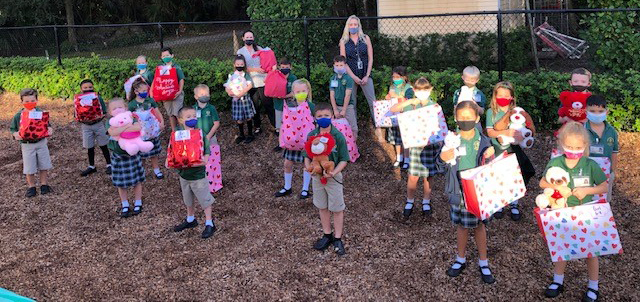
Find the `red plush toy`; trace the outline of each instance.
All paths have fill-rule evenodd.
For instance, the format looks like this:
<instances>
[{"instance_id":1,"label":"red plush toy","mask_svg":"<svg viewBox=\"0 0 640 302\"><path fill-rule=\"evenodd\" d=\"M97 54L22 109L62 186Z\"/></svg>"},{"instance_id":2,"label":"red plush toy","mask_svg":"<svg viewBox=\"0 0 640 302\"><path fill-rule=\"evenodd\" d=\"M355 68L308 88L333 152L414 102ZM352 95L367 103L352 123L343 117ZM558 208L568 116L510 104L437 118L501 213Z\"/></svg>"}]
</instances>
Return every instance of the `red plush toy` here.
<instances>
[{"instance_id":1,"label":"red plush toy","mask_svg":"<svg viewBox=\"0 0 640 302\"><path fill-rule=\"evenodd\" d=\"M560 94L559 98L562 104L562 106L558 112L559 117L567 117L574 121L579 122L584 122L586 118L586 102L587 98L592 94L590 93L564 91Z\"/></svg>"},{"instance_id":2,"label":"red plush toy","mask_svg":"<svg viewBox=\"0 0 640 302\"><path fill-rule=\"evenodd\" d=\"M336 167L333 161L329 160L329 156L335 146L335 139L328 133L310 137L305 144L305 149L308 157L312 159L311 165L308 172L318 175L323 175L323 170L328 173L332 171ZM322 185L327 183L327 179L322 176L321 181Z\"/></svg>"}]
</instances>

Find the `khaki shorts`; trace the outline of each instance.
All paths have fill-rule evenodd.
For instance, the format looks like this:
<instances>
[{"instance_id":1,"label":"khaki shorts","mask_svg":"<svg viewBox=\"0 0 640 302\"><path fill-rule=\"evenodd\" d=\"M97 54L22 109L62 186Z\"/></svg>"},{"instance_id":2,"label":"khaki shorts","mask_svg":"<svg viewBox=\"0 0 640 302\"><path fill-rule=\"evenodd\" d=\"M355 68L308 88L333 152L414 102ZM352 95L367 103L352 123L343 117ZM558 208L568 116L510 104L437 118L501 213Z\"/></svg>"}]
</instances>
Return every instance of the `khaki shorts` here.
<instances>
[{"instance_id":1,"label":"khaki shorts","mask_svg":"<svg viewBox=\"0 0 640 302\"><path fill-rule=\"evenodd\" d=\"M98 146L105 146L109 141L109 137L106 130L105 126L104 121L100 121L92 125L85 124L81 124L82 137L83 141L83 148L87 149L95 147L95 142L97 139Z\"/></svg>"},{"instance_id":2,"label":"khaki shorts","mask_svg":"<svg viewBox=\"0 0 640 302\"><path fill-rule=\"evenodd\" d=\"M178 111L183 107L184 101L184 93L179 93L173 101L168 101L162 102L168 116L173 116L177 117L178 115Z\"/></svg>"},{"instance_id":3,"label":"khaki shorts","mask_svg":"<svg viewBox=\"0 0 640 302\"><path fill-rule=\"evenodd\" d=\"M209 190L209 184L206 178L195 180L186 180L181 177L179 177L183 199L184 204L188 207L192 207L196 198L200 205L204 209L210 206L214 203L215 199L211 194Z\"/></svg>"},{"instance_id":4,"label":"khaki shorts","mask_svg":"<svg viewBox=\"0 0 640 302\"><path fill-rule=\"evenodd\" d=\"M52 166L49 150L47 144L47 140L46 138L36 143L21 143L21 147L23 162L23 173L28 175L35 174L39 171L50 170Z\"/></svg>"},{"instance_id":5,"label":"khaki shorts","mask_svg":"<svg viewBox=\"0 0 640 302\"><path fill-rule=\"evenodd\" d=\"M313 197L313 204L320 209L327 209L332 212L343 212L346 206L344 201L343 190L343 180L342 173L339 173L332 178L327 179L327 184L323 185L320 181L321 177L316 175L312 175Z\"/></svg>"},{"instance_id":6,"label":"khaki shorts","mask_svg":"<svg viewBox=\"0 0 640 302\"><path fill-rule=\"evenodd\" d=\"M349 123L355 138L357 138L358 134L358 129L356 113L354 105L348 105L346 112L346 116L345 117ZM338 111L342 111L343 107L344 106L337 106Z\"/></svg>"},{"instance_id":7,"label":"khaki shorts","mask_svg":"<svg viewBox=\"0 0 640 302\"><path fill-rule=\"evenodd\" d=\"M283 111L277 110L275 110L275 127L276 129L280 129L282 125L282 117ZM286 107L286 104L285 105Z\"/></svg>"}]
</instances>

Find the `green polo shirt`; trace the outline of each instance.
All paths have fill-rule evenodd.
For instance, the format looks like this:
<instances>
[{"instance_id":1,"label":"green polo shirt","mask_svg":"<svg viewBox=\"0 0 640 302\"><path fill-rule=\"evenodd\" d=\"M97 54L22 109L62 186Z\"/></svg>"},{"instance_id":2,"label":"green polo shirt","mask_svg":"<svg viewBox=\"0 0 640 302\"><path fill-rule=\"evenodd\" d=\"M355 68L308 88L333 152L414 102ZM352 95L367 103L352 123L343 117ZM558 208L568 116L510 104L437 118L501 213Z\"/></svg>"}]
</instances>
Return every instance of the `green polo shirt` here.
<instances>
[{"instance_id":1,"label":"green polo shirt","mask_svg":"<svg viewBox=\"0 0 640 302\"><path fill-rule=\"evenodd\" d=\"M604 122L605 126L601 137L592 129L590 120L585 123L585 127L588 131L590 135L590 149L589 156L596 157L607 157L611 159L613 154L619 152L619 144L617 130L607 122Z\"/></svg>"},{"instance_id":2,"label":"green polo shirt","mask_svg":"<svg viewBox=\"0 0 640 302\"><path fill-rule=\"evenodd\" d=\"M334 96L337 106L344 106L344 100L347 90L352 90L354 85L353 79L347 74L343 74L342 77L338 77L338 75L334 73L330 80L330 91L334 91ZM353 105L353 98L350 98L348 105Z\"/></svg>"},{"instance_id":3,"label":"green polo shirt","mask_svg":"<svg viewBox=\"0 0 640 302\"><path fill-rule=\"evenodd\" d=\"M107 145L108 149L113 153L121 155L128 155L128 153L120 147L118 141L114 139L110 136L110 138ZM108 130L111 126L107 121L106 126L107 133L108 135ZM137 120L134 116L133 120L134 124Z\"/></svg>"},{"instance_id":4,"label":"green polo shirt","mask_svg":"<svg viewBox=\"0 0 640 302\"><path fill-rule=\"evenodd\" d=\"M148 97L142 102L138 102L135 98L132 100L128 102L128 110L132 112L134 112L138 110L138 109L146 111L146 110L150 110L152 108L158 108L158 106L154 99L150 97Z\"/></svg>"},{"instance_id":5,"label":"green polo shirt","mask_svg":"<svg viewBox=\"0 0 640 302\"><path fill-rule=\"evenodd\" d=\"M474 86L473 89L474 100L481 108L485 108L487 101L485 94L479 89L478 88ZM457 89L454 93L453 100L454 107L458 102L459 96L461 92L461 89Z\"/></svg>"},{"instance_id":6,"label":"green polo shirt","mask_svg":"<svg viewBox=\"0 0 640 302\"><path fill-rule=\"evenodd\" d=\"M331 125L330 135L335 139L336 144L334 148L329 156L329 160L333 161L336 166L341 162L348 162L350 159L346 142L346 140L342 134L338 129ZM307 139L311 138L310 137L318 135L320 131L319 126L317 128L311 131L308 135ZM305 149L302 154L306 157L308 157Z\"/></svg>"},{"instance_id":7,"label":"green polo shirt","mask_svg":"<svg viewBox=\"0 0 640 302\"><path fill-rule=\"evenodd\" d=\"M206 166L200 166L198 167L193 167L181 169L177 169L180 177L186 180L197 180L202 179L206 177ZM202 134L204 146L204 155L209 155L210 153L209 146L209 142L206 138L206 133ZM182 125L178 125L175 130L184 130L184 127ZM175 132L172 132L173 136Z\"/></svg>"},{"instance_id":8,"label":"green polo shirt","mask_svg":"<svg viewBox=\"0 0 640 302\"><path fill-rule=\"evenodd\" d=\"M429 98L427 104L423 105L421 103L414 106L415 105L408 105L402 108L402 112L405 112L417 109L428 106L436 104L436 102L435 102Z\"/></svg>"},{"instance_id":9,"label":"green polo shirt","mask_svg":"<svg viewBox=\"0 0 640 302\"><path fill-rule=\"evenodd\" d=\"M558 167L568 172L570 176L569 186L570 190L575 188L574 181L586 178L590 187L596 186L601 184L607 180L606 175L595 161L587 157L582 157L574 168L571 169L567 167L565 157L564 155L551 159L547 166L543 175L546 175L547 170L552 167ZM593 196L591 195L585 196L585 198L581 200L572 195L568 198L567 203L568 206L577 206L592 201Z\"/></svg>"},{"instance_id":10,"label":"green polo shirt","mask_svg":"<svg viewBox=\"0 0 640 302\"><path fill-rule=\"evenodd\" d=\"M103 99L100 95L98 95L98 99L103 113L105 116L107 113L107 109L106 104Z\"/></svg>"},{"instance_id":11,"label":"green polo shirt","mask_svg":"<svg viewBox=\"0 0 640 302\"><path fill-rule=\"evenodd\" d=\"M297 80L297 78L294 74L290 73L289 73L287 77L286 93L288 94L291 93L292 86L293 82ZM282 111L283 109L284 99L274 99L274 106L275 110Z\"/></svg>"},{"instance_id":12,"label":"green polo shirt","mask_svg":"<svg viewBox=\"0 0 640 302\"><path fill-rule=\"evenodd\" d=\"M489 129L493 129L494 126L496 122L503 118L506 113L505 111L498 111L496 115L490 107L486 112L486 118L485 122L486 126L485 128ZM507 150L509 153L511 148L509 145L506 149L498 142L497 138L491 138L491 142L494 147L495 149L496 147L496 154L503 153L501 152Z\"/></svg>"},{"instance_id":13,"label":"green polo shirt","mask_svg":"<svg viewBox=\"0 0 640 302\"><path fill-rule=\"evenodd\" d=\"M214 122L219 121L219 116L215 106L209 103L206 104L204 108L200 108L200 107L197 101L193 108L196 110L198 118L198 122L196 127L202 130L205 136L210 132L214 125Z\"/></svg>"},{"instance_id":14,"label":"green polo shirt","mask_svg":"<svg viewBox=\"0 0 640 302\"><path fill-rule=\"evenodd\" d=\"M19 132L20 121L22 112L26 109L20 109L14 116L11 123L10 130L11 133ZM44 111L37 107L32 110L36 111ZM19 140L20 143L28 142L24 140ZM51 127L51 124L49 120L48 127Z\"/></svg>"},{"instance_id":15,"label":"green polo shirt","mask_svg":"<svg viewBox=\"0 0 640 302\"><path fill-rule=\"evenodd\" d=\"M462 155L457 159L459 162L458 170L461 171L477 167L477 159L479 150L480 142L480 134L476 128L474 128L474 135L469 141L461 137L461 144L458 149L460 152L463 148L466 153L465 155Z\"/></svg>"},{"instance_id":16,"label":"green polo shirt","mask_svg":"<svg viewBox=\"0 0 640 302\"><path fill-rule=\"evenodd\" d=\"M150 85L154 77L153 71L147 67L148 68L143 71L138 71L138 74L142 76L142 77L145 81L147 83Z\"/></svg>"},{"instance_id":17,"label":"green polo shirt","mask_svg":"<svg viewBox=\"0 0 640 302\"><path fill-rule=\"evenodd\" d=\"M415 97L414 91L412 86L406 83L400 86L396 86L395 84L390 85L389 90L390 91L394 91L397 96L397 97L401 97L407 99L411 99Z\"/></svg>"}]
</instances>

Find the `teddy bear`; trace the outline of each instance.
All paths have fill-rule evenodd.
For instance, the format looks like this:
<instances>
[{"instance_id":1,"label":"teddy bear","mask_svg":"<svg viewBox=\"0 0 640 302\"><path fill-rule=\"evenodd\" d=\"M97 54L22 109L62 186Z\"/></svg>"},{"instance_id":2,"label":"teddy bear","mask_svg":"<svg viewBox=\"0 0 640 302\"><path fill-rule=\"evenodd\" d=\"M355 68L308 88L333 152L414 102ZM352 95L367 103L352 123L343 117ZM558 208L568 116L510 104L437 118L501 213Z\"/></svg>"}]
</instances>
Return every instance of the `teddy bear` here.
<instances>
[{"instance_id":1,"label":"teddy bear","mask_svg":"<svg viewBox=\"0 0 640 302\"><path fill-rule=\"evenodd\" d=\"M452 131L449 131L445 137L444 144L442 151L443 152L453 149L454 151L454 157L450 160L446 162L448 164L452 166L456 166L456 158L458 157L459 153L457 148L461 145L460 135Z\"/></svg>"},{"instance_id":2,"label":"teddy bear","mask_svg":"<svg viewBox=\"0 0 640 302\"><path fill-rule=\"evenodd\" d=\"M560 118L568 119L579 122L584 122L586 119L586 102L587 98L592 94L590 93L563 91L559 96L562 106L558 111L558 114Z\"/></svg>"},{"instance_id":3,"label":"teddy bear","mask_svg":"<svg viewBox=\"0 0 640 302\"><path fill-rule=\"evenodd\" d=\"M310 137L305 144L305 148L308 157L312 159L311 166L306 170L312 174L323 175L323 171L328 173L332 172L335 167L335 163L329 159L329 155L335 146L335 139L328 133ZM323 176L320 181L324 184L328 181Z\"/></svg>"},{"instance_id":4,"label":"teddy bear","mask_svg":"<svg viewBox=\"0 0 640 302\"><path fill-rule=\"evenodd\" d=\"M545 179L550 185L560 186L559 189L555 190L551 188L546 188L543 193L536 197L536 204L538 207L543 209L549 207L553 209L563 208L567 206L567 199L572 195L572 191L568 186L570 178L568 172L558 167L550 167L545 174Z\"/></svg>"},{"instance_id":5,"label":"teddy bear","mask_svg":"<svg viewBox=\"0 0 640 302\"><path fill-rule=\"evenodd\" d=\"M530 148L534 145L535 126L530 115L520 107L515 107L505 114L494 126L494 130L499 131L510 129L514 129L519 131L523 139L519 144L521 148ZM515 139L504 135L499 135L497 139L502 146L507 146L510 144L516 144Z\"/></svg>"},{"instance_id":6,"label":"teddy bear","mask_svg":"<svg viewBox=\"0 0 640 302\"><path fill-rule=\"evenodd\" d=\"M126 131L121 133L117 138L119 146L130 155L133 156L140 152L148 152L153 149L154 146L152 142L143 141L144 130L139 131ZM110 126L119 128L129 126L133 124L133 113L122 108L117 108L112 112L113 116L109 120Z\"/></svg>"}]
</instances>

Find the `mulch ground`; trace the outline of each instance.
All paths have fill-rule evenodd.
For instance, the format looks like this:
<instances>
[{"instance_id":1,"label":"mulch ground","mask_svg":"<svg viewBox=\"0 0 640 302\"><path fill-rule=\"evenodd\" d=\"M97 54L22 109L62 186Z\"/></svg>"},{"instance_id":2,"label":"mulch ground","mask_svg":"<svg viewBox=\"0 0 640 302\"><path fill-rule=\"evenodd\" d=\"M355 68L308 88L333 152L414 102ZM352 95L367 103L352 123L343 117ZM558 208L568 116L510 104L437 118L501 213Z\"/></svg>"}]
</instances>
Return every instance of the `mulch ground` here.
<instances>
[{"instance_id":1,"label":"mulch ground","mask_svg":"<svg viewBox=\"0 0 640 302\"><path fill-rule=\"evenodd\" d=\"M79 125L72 120L70 101L42 100L43 107L51 111L55 132L49 143L55 166L50 175L53 194L26 199L19 144L10 139L9 120L20 107L18 97L0 94L0 182L0 286L40 301L203 301L241 300L260 301L282 300L289 301L333 300L347 301L453 301L486 300L535 301L544 299L542 294L552 275L552 264L535 222L533 196L539 192L536 181L531 181L529 195L522 202L523 219L516 223L507 218L489 224L489 260L498 283L491 285L481 284L477 267L477 253L472 242L467 256L470 266L457 280L444 275L455 255L455 230L450 221L441 175L434 180L434 216L425 220L417 211L407 222L400 217L405 197L406 175L391 168L391 148L372 141L372 128L362 122L359 145L362 155L357 163L348 165L345 174L346 226L344 239L348 255L339 258L333 251L318 252L310 248L321 232L317 211L310 201L297 200L301 185L301 165L295 167L294 196L276 200L273 195L282 185L282 158L271 150L277 140L273 135L263 134L251 145L232 144L236 129L225 112L219 136L222 145L224 189L215 195L214 218L220 230L209 240L200 239L204 218L198 211L199 227L176 235L170 228L185 216L177 174L171 170L164 180L155 180L148 166L144 192L145 209L142 215L122 220L117 215L119 204L117 192L104 172L104 162L98 151L96 156L99 172L85 178L78 175L86 166L86 153L81 147ZM623 133L621 159L612 204L625 251L622 255L601 257L600 292L606 301L640 301L637 265L640 261L640 231L637 226L640 216L640 166L639 134ZM559 300L579 300L586 288L586 263L580 260L570 262L565 281L566 290ZM528 151L540 177L553 145L547 135L539 138L536 149Z\"/></svg>"}]
</instances>

